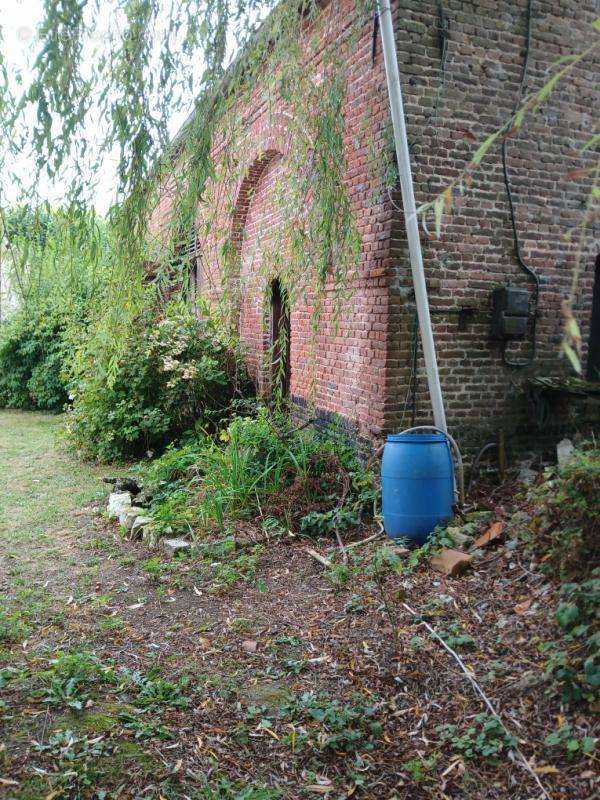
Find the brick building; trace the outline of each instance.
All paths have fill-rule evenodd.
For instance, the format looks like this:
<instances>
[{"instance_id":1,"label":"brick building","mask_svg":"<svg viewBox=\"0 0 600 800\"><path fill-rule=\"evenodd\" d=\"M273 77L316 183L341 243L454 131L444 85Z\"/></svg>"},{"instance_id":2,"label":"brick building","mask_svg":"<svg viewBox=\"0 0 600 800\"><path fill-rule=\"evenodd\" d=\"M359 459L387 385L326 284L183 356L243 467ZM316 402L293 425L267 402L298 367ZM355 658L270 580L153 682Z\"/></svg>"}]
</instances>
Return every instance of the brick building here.
<instances>
[{"instance_id":1,"label":"brick building","mask_svg":"<svg viewBox=\"0 0 600 800\"><path fill-rule=\"evenodd\" d=\"M285 105L281 99L266 99L259 84L236 101L244 132L241 175L219 201L219 172L198 208L198 231L202 231L203 203L217 204L220 226L197 237L194 252L198 289L215 300L227 289L219 279L219 247L226 232L235 246L243 292L236 324L248 351L249 369L259 391L269 393L271 380L268 358L274 328L289 326L289 369L285 387L298 406L314 405L318 416L340 415L362 439L371 440L384 432L431 420L423 366L418 347L410 270L399 193L386 187L380 164L391 148L389 109L382 53L372 14L356 10L352 0L324 1L318 17L303 27L303 46L318 83L324 44L338 46L343 54L348 27L358 19L359 38L345 64L344 126L347 186L361 242L360 264L336 328L333 324L333 299L326 301L316 334L311 333L311 292L295 300L286 319L276 269L268 279L256 269L282 221L276 183L284 178L292 142L286 124ZM534 282L518 264L500 144L493 148L445 224L440 239L421 233L442 387L450 429L468 447L504 429L510 437L566 424L566 402L553 403L549 393L562 397L560 381L531 383L534 376L558 376L568 372L566 361L558 356L562 333L561 302L568 293L577 246L564 235L581 222L592 179L584 172L598 156L580 149L591 136L599 101L595 54L580 63L507 144L506 161L522 258L539 276L534 355L532 313L523 339L504 343L492 336L492 291L500 286L526 287L534 310ZM525 55L530 54L524 93L541 88L557 58L582 50L598 37L590 25L599 12L596 0L532 0L528 47L528 0L393 0L392 4L409 137L417 204L429 201L465 168L477 143L500 127L512 112L520 91ZM585 230L575 314L582 330L584 367L592 378L599 367L600 303L599 229L597 220ZM165 229L173 191L168 178L163 181L150 229L156 234ZM227 147L226 134L215 138L213 155L217 164ZM531 365L515 367L506 362L531 360ZM584 399L585 415L594 400Z\"/></svg>"}]
</instances>

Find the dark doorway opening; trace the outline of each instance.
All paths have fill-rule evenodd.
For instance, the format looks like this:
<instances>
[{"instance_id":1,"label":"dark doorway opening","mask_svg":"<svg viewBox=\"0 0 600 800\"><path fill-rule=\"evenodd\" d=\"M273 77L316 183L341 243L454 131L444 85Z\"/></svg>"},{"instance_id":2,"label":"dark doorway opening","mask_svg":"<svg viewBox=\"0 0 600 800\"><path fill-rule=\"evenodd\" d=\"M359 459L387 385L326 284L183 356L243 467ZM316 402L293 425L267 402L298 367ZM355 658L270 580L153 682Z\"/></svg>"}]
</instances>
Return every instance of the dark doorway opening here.
<instances>
[{"instance_id":1,"label":"dark doorway opening","mask_svg":"<svg viewBox=\"0 0 600 800\"><path fill-rule=\"evenodd\" d=\"M595 274L593 291L592 308L587 366L587 379L593 381L600 381L600 255L597 256L595 266Z\"/></svg>"},{"instance_id":2,"label":"dark doorway opening","mask_svg":"<svg viewBox=\"0 0 600 800\"><path fill-rule=\"evenodd\" d=\"M271 377L273 393L276 396L285 397L289 396L291 371L290 358L290 317L288 295L278 278L271 282L271 340L270 344L271 358Z\"/></svg>"}]
</instances>

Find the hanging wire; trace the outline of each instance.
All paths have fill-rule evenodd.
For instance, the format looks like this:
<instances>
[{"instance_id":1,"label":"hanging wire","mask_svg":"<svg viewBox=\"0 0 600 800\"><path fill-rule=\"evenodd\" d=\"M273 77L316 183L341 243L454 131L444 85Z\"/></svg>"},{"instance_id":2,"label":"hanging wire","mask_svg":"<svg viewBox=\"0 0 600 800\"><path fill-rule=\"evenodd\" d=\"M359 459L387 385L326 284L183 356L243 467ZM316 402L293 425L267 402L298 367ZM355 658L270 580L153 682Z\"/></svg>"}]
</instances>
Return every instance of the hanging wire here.
<instances>
[{"instance_id":1,"label":"hanging wire","mask_svg":"<svg viewBox=\"0 0 600 800\"><path fill-rule=\"evenodd\" d=\"M410 359L411 365L411 369L409 377L407 391L404 400L403 408L400 420L400 427L403 426L410 399L413 408L411 414L412 418L412 425L414 425L417 411L418 361L419 339L418 317L416 309L414 311Z\"/></svg>"}]
</instances>

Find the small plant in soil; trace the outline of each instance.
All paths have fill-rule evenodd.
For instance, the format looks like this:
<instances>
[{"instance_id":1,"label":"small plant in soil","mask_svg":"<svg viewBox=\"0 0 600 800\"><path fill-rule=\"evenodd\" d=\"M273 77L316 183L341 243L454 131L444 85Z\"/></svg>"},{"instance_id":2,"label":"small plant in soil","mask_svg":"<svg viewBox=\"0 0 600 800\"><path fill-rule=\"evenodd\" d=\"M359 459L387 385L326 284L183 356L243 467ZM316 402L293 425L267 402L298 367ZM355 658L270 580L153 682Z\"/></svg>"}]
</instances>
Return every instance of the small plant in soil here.
<instances>
[{"instance_id":1,"label":"small plant in soil","mask_svg":"<svg viewBox=\"0 0 600 800\"><path fill-rule=\"evenodd\" d=\"M442 742L450 743L454 751L460 752L466 759L485 758L495 758L517 745L517 739L507 732L499 720L495 717L486 713L480 713L474 717L475 724L462 731L455 724L444 724L436 726L436 730L440 736Z\"/></svg>"},{"instance_id":2,"label":"small plant in soil","mask_svg":"<svg viewBox=\"0 0 600 800\"><path fill-rule=\"evenodd\" d=\"M402 770L408 773L412 782L419 784L428 782L434 780L433 774L440 756L438 754L434 754L428 758L413 758L405 762L400 765Z\"/></svg>"},{"instance_id":3,"label":"small plant in soil","mask_svg":"<svg viewBox=\"0 0 600 800\"><path fill-rule=\"evenodd\" d=\"M359 524L359 517L355 512L348 510L335 508L324 512L320 512L314 511L307 514L301 519L300 528L300 533L306 536L316 538L332 535L337 530L341 533Z\"/></svg>"},{"instance_id":4,"label":"small plant in soil","mask_svg":"<svg viewBox=\"0 0 600 800\"><path fill-rule=\"evenodd\" d=\"M57 779L53 791L49 792L47 796L56 797L81 797L80 791L87 789L95 783L95 777L91 767L91 762L104 756L110 748L101 736L92 737L86 736L79 736L70 730L58 730L49 737L47 744L37 743L34 747L38 752L50 757L57 773Z\"/></svg>"},{"instance_id":5,"label":"small plant in soil","mask_svg":"<svg viewBox=\"0 0 600 800\"><path fill-rule=\"evenodd\" d=\"M64 706L77 711L82 711L90 697L89 695L83 692L81 687L75 678L71 678L64 680L57 677L53 677L48 685L41 690L39 694L43 702L51 706Z\"/></svg>"},{"instance_id":6,"label":"small plant in soil","mask_svg":"<svg viewBox=\"0 0 600 800\"><path fill-rule=\"evenodd\" d=\"M578 757L591 755L595 750L597 742L596 738L588 736L584 736L578 737L570 723L565 723L545 737L544 744L550 755L562 754L569 760L573 760Z\"/></svg>"},{"instance_id":7,"label":"small plant in soil","mask_svg":"<svg viewBox=\"0 0 600 800\"><path fill-rule=\"evenodd\" d=\"M153 556L143 561L141 565L143 570L155 581L158 581L163 572L168 571L169 565L163 562L161 558L157 556Z\"/></svg>"},{"instance_id":8,"label":"small plant in soil","mask_svg":"<svg viewBox=\"0 0 600 800\"><path fill-rule=\"evenodd\" d=\"M136 691L136 695L133 701L134 705L148 711L156 710L163 706L168 706L181 709L189 707L191 700L185 693L189 683L189 679L184 677L177 682L172 682L155 675L146 676L138 671L121 670L121 676L125 678L125 683L131 685Z\"/></svg>"},{"instance_id":9,"label":"small plant in soil","mask_svg":"<svg viewBox=\"0 0 600 800\"><path fill-rule=\"evenodd\" d=\"M153 720L135 713L127 711L119 712L118 717L119 721L127 731L131 731L136 739L157 739L161 741L167 741L173 739L173 735L170 730L163 725Z\"/></svg>"},{"instance_id":10,"label":"small plant in soil","mask_svg":"<svg viewBox=\"0 0 600 800\"><path fill-rule=\"evenodd\" d=\"M281 792L277 789L269 788L265 786L244 784L246 785L235 784L224 778L220 778L202 790L198 800L276 800L281 797Z\"/></svg>"},{"instance_id":11,"label":"small plant in soil","mask_svg":"<svg viewBox=\"0 0 600 800\"><path fill-rule=\"evenodd\" d=\"M455 623L450 626L448 630L441 630L437 633L452 650L474 650L476 647L475 639L469 634L462 631L460 625Z\"/></svg>"},{"instance_id":12,"label":"small plant in soil","mask_svg":"<svg viewBox=\"0 0 600 800\"><path fill-rule=\"evenodd\" d=\"M90 698L89 690L98 683L113 683L115 679L115 674L112 666L103 665L95 655L86 651L59 654L57 658L52 660L48 669L38 673L37 678L43 683L42 687L33 693L45 703L51 706L64 706L76 711L82 711Z\"/></svg>"},{"instance_id":13,"label":"small plant in soil","mask_svg":"<svg viewBox=\"0 0 600 800\"><path fill-rule=\"evenodd\" d=\"M295 749L304 744L320 750L326 750L352 752L359 750L371 750L374 746L373 738L382 733L382 726L377 717L377 707L375 703L366 703L362 697L356 697L352 704L344 704L324 693L318 694L306 692L286 707L286 713L293 721L294 734L286 736L285 741Z\"/></svg>"},{"instance_id":14,"label":"small plant in soil","mask_svg":"<svg viewBox=\"0 0 600 800\"><path fill-rule=\"evenodd\" d=\"M22 620L19 614L15 613L10 613L0 610L0 643L4 643L11 644L22 640L26 638L30 629Z\"/></svg>"},{"instance_id":15,"label":"small plant in soil","mask_svg":"<svg viewBox=\"0 0 600 800\"><path fill-rule=\"evenodd\" d=\"M340 590L344 588L350 579L352 573L352 569L349 565L343 564L335 564L326 572L326 578L336 590Z\"/></svg>"}]
</instances>

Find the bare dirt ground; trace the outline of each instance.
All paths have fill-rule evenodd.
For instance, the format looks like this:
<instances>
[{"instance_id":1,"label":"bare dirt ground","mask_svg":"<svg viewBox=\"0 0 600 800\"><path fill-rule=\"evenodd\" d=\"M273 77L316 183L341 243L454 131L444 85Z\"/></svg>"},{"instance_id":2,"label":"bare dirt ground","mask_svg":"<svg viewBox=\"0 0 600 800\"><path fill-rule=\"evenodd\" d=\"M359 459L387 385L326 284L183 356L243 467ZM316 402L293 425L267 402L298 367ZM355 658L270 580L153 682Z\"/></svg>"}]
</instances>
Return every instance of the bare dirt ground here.
<instances>
[{"instance_id":1,"label":"bare dirt ground","mask_svg":"<svg viewBox=\"0 0 600 800\"><path fill-rule=\"evenodd\" d=\"M127 540L103 515L107 491L100 478L110 471L81 464L56 445L59 417L0 411L0 796L18 800L73 798L188 798L200 800L270 800L274 798L542 798L596 798L597 756L575 757L547 750L544 737L567 720L578 736L592 736L591 721L579 712L567 712L544 684L540 642L554 633L547 609L555 602L555 589L517 547L491 549L463 577L443 578L426 565L409 574L373 571L369 560L379 543L356 548L350 568L325 569L307 554L303 541L279 542L240 554L216 571L208 558L173 560ZM486 707L453 659L421 624L423 618L446 637L499 712L514 741L486 714ZM526 769L515 752L517 744L529 764Z\"/></svg>"}]
</instances>

